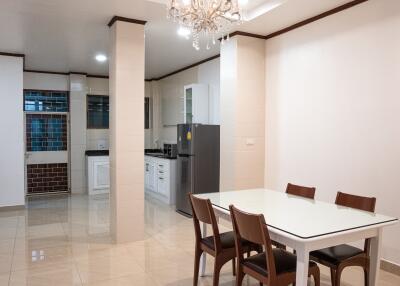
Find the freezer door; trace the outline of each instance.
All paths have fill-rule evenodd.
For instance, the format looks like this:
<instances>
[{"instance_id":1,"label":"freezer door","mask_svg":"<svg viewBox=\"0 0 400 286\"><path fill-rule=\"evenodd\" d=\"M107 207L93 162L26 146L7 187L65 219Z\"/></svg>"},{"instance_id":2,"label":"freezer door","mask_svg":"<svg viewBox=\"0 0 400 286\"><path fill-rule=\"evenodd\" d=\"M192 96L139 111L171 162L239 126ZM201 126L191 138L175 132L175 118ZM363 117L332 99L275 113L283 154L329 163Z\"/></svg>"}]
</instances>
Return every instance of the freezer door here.
<instances>
[{"instance_id":1,"label":"freezer door","mask_svg":"<svg viewBox=\"0 0 400 286\"><path fill-rule=\"evenodd\" d=\"M178 138L177 139L177 148L178 154L185 155L193 155L194 153L195 125L189 124L179 124L177 128L178 128L177 133Z\"/></svg>"},{"instance_id":2,"label":"freezer door","mask_svg":"<svg viewBox=\"0 0 400 286\"><path fill-rule=\"evenodd\" d=\"M193 174L194 170L194 160L195 160L194 156L178 156L178 182L176 198L176 210L184 213L190 215L192 214L191 208L189 203L188 194L190 192L194 192L194 178Z\"/></svg>"}]
</instances>

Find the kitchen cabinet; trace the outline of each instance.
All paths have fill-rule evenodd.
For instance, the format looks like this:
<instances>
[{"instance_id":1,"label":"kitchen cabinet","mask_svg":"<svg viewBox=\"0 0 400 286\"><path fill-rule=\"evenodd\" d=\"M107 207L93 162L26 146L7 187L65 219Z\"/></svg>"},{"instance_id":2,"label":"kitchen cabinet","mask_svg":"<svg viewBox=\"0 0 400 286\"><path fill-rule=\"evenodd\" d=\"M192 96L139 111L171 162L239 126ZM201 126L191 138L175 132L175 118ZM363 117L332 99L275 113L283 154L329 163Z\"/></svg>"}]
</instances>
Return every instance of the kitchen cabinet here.
<instances>
[{"instance_id":1,"label":"kitchen cabinet","mask_svg":"<svg viewBox=\"0 0 400 286\"><path fill-rule=\"evenodd\" d=\"M175 205L176 189L176 159L171 159L159 158L151 156L145 156L145 190L146 194L156 198L161 201L167 204L171 205Z\"/></svg>"},{"instance_id":2,"label":"kitchen cabinet","mask_svg":"<svg viewBox=\"0 0 400 286\"><path fill-rule=\"evenodd\" d=\"M109 193L110 185L110 177L109 156L86 156L87 166L87 178L88 194L91 195Z\"/></svg>"},{"instance_id":3,"label":"kitchen cabinet","mask_svg":"<svg viewBox=\"0 0 400 286\"><path fill-rule=\"evenodd\" d=\"M183 105L182 116L183 114L182 123L194 123L209 124L209 89L208 85L202 84L193 84L184 87Z\"/></svg>"}]
</instances>

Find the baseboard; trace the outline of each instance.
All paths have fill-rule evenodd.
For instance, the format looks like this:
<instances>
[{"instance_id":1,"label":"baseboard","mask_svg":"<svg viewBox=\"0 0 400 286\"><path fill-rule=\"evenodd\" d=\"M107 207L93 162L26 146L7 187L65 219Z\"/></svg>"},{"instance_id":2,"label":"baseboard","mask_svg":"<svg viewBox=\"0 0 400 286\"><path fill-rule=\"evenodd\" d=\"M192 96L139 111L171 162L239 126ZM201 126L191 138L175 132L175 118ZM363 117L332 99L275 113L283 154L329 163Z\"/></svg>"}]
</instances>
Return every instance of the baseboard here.
<instances>
[{"instance_id":1,"label":"baseboard","mask_svg":"<svg viewBox=\"0 0 400 286\"><path fill-rule=\"evenodd\" d=\"M8 206L0 207L0 212L7 211L12 211L23 210L25 209L25 205L17 205L15 206Z\"/></svg>"},{"instance_id":2,"label":"baseboard","mask_svg":"<svg viewBox=\"0 0 400 286\"><path fill-rule=\"evenodd\" d=\"M383 270L393 274L396 275L400 276L400 265L397 264L386 260L384 260L382 258L380 268Z\"/></svg>"}]
</instances>

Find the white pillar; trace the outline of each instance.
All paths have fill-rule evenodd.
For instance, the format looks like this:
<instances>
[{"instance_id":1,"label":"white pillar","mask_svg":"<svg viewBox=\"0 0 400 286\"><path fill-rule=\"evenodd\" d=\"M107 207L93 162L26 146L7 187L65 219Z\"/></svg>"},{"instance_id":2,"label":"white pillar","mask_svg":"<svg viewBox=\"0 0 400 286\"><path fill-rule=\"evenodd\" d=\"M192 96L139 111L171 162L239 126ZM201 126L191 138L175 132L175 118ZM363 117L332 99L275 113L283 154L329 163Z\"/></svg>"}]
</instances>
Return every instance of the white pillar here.
<instances>
[{"instance_id":1,"label":"white pillar","mask_svg":"<svg viewBox=\"0 0 400 286\"><path fill-rule=\"evenodd\" d=\"M116 243L120 243L144 239L144 80L144 24L116 20L111 27L110 62L110 152L111 186L110 202L111 216L111 231Z\"/></svg>"},{"instance_id":2,"label":"white pillar","mask_svg":"<svg viewBox=\"0 0 400 286\"><path fill-rule=\"evenodd\" d=\"M221 174L221 191L264 187L265 149L265 40L246 36L235 36L221 46L221 103Z\"/></svg>"},{"instance_id":3,"label":"white pillar","mask_svg":"<svg viewBox=\"0 0 400 286\"><path fill-rule=\"evenodd\" d=\"M2 133L0 143L0 180L1 184L0 199L0 207L21 206L25 205L25 194L24 157L24 133L23 112L23 55L14 56L10 55L5 56L0 54L0 99L2 108L0 114L0 129Z\"/></svg>"},{"instance_id":4,"label":"white pillar","mask_svg":"<svg viewBox=\"0 0 400 286\"><path fill-rule=\"evenodd\" d=\"M69 111L70 119L70 174L70 185L72 193L86 193L86 179L85 172L86 166L85 162L87 115L86 111L87 83L85 74L71 73L70 76L70 113Z\"/></svg>"}]
</instances>

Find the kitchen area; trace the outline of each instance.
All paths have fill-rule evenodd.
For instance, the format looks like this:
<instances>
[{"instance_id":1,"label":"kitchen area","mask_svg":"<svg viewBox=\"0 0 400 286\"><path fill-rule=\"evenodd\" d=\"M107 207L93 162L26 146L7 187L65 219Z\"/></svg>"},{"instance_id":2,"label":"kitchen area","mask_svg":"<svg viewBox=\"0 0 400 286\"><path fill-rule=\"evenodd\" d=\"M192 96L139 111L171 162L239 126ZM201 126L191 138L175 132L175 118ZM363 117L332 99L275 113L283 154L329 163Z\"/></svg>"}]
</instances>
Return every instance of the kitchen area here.
<instances>
[{"instance_id":1,"label":"kitchen area","mask_svg":"<svg viewBox=\"0 0 400 286\"><path fill-rule=\"evenodd\" d=\"M217 192L219 188L219 68L220 59L216 58L160 80L145 81L144 117L145 145L144 173L145 197L150 198L172 208L176 208L181 214L190 215L191 211L187 199L187 192ZM95 195L108 194L110 190L108 129L104 127L87 130L92 135L85 154L87 187L89 196ZM108 112L109 106L99 102L87 107L97 109L98 114Z\"/></svg>"}]
</instances>

